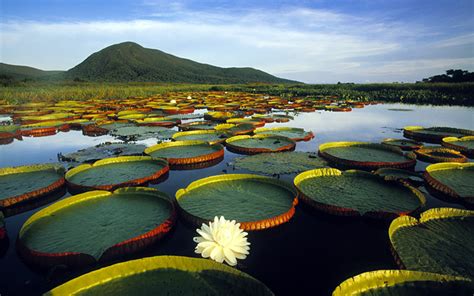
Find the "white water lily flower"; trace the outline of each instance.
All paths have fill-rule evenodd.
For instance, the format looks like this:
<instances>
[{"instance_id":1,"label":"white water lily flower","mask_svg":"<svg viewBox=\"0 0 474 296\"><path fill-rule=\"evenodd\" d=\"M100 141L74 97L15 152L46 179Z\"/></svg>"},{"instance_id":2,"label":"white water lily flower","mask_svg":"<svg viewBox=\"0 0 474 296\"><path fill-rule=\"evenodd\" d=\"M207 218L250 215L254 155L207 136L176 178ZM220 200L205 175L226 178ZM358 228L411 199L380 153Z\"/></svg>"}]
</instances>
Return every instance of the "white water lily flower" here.
<instances>
[{"instance_id":1,"label":"white water lily flower","mask_svg":"<svg viewBox=\"0 0 474 296\"><path fill-rule=\"evenodd\" d=\"M176 104L177 102L177 101L173 99L174 100L170 100L171 105L172 104Z\"/></svg>"},{"instance_id":2,"label":"white water lily flower","mask_svg":"<svg viewBox=\"0 0 474 296\"><path fill-rule=\"evenodd\" d=\"M231 266L235 266L237 263L237 259L245 259L249 253L250 245L246 237L248 233L240 229L240 224L233 220L232 221L226 220L222 215L219 219L216 215L213 222L210 222L209 225L203 223L200 229L195 230L200 236L192 238L197 244L195 252L202 255L205 258L210 258L220 263L224 261Z\"/></svg>"}]
</instances>

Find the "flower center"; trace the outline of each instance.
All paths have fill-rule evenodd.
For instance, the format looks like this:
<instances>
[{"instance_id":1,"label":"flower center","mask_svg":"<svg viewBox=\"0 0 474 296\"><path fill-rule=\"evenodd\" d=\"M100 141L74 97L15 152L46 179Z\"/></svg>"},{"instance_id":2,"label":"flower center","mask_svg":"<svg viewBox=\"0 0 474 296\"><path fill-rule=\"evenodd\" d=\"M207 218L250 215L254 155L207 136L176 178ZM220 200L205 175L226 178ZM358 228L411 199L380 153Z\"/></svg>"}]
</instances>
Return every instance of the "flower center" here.
<instances>
[{"instance_id":1,"label":"flower center","mask_svg":"<svg viewBox=\"0 0 474 296\"><path fill-rule=\"evenodd\" d=\"M223 246L225 246L231 242L232 238L232 230L226 227L218 230L215 237L216 242Z\"/></svg>"}]
</instances>

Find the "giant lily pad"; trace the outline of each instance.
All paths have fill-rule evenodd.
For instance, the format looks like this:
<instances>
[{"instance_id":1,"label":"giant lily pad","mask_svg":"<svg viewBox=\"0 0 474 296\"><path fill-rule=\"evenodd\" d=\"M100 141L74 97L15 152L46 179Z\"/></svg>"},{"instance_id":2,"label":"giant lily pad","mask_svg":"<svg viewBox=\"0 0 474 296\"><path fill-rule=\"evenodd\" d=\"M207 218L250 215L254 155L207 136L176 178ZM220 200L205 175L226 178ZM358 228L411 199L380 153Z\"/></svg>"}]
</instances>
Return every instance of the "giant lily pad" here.
<instances>
[{"instance_id":1,"label":"giant lily pad","mask_svg":"<svg viewBox=\"0 0 474 296\"><path fill-rule=\"evenodd\" d=\"M461 152L465 155L470 158L474 158L474 136L466 136L464 137L459 138L453 137L447 137L442 139L442 145L448 148L456 150Z\"/></svg>"},{"instance_id":2,"label":"giant lily pad","mask_svg":"<svg viewBox=\"0 0 474 296\"><path fill-rule=\"evenodd\" d=\"M60 154L60 159L63 161L69 161L82 163L83 162L89 162L105 158L117 156L125 156L138 155L142 154L146 146L144 145L125 143L111 143L107 142L107 143L100 144L95 146L79 150L75 152L66 154L64 155Z\"/></svg>"},{"instance_id":3,"label":"giant lily pad","mask_svg":"<svg viewBox=\"0 0 474 296\"><path fill-rule=\"evenodd\" d=\"M376 170L374 173L382 177L387 180L399 180L406 181L414 185L421 186L424 182L424 180L421 174L414 172L406 170L401 169L389 168L383 168Z\"/></svg>"},{"instance_id":4,"label":"giant lily pad","mask_svg":"<svg viewBox=\"0 0 474 296\"><path fill-rule=\"evenodd\" d=\"M382 141L382 144L394 146L398 147L403 150L413 150L418 149L423 147L422 143L416 141L403 139L387 138Z\"/></svg>"},{"instance_id":5,"label":"giant lily pad","mask_svg":"<svg viewBox=\"0 0 474 296\"><path fill-rule=\"evenodd\" d=\"M410 295L427 296L464 295L466 296L471 295L474 288L472 282L469 278L448 275L408 270L380 270L376 271L366 272L348 279L339 285L333 292L332 296L345 296L349 295L354 296L372 295L373 296L401 296Z\"/></svg>"},{"instance_id":6,"label":"giant lily pad","mask_svg":"<svg viewBox=\"0 0 474 296\"><path fill-rule=\"evenodd\" d=\"M344 167L371 170L385 167L398 168L413 168L416 163L416 158L412 153L404 154L398 147L391 147L381 144L361 142L328 142L330 143L321 144L319 148L319 155L334 164Z\"/></svg>"},{"instance_id":7,"label":"giant lily pad","mask_svg":"<svg viewBox=\"0 0 474 296\"><path fill-rule=\"evenodd\" d=\"M120 157L108 158L97 161L93 164L83 164L68 171L65 176L69 187L78 190L89 190L93 189L102 190L112 190L120 187L141 185L157 179L169 171L169 167L167 161L163 159L156 159L146 156L124 156Z\"/></svg>"},{"instance_id":8,"label":"giant lily pad","mask_svg":"<svg viewBox=\"0 0 474 296\"><path fill-rule=\"evenodd\" d=\"M195 122L184 123L186 124L181 124L178 126L180 130L186 131L191 130L214 130L214 127L219 124L218 123L211 121L193 121Z\"/></svg>"},{"instance_id":9,"label":"giant lily pad","mask_svg":"<svg viewBox=\"0 0 474 296\"><path fill-rule=\"evenodd\" d=\"M144 152L152 157L163 158L167 159L170 164L176 166L183 165L187 165L212 161L223 157L224 153L223 145L217 144L209 144L208 142L200 141L177 141L173 142L162 143L146 148Z\"/></svg>"},{"instance_id":10,"label":"giant lily pad","mask_svg":"<svg viewBox=\"0 0 474 296\"><path fill-rule=\"evenodd\" d=\"M194 130L192 131L178 132L173 135L172 138L173 140L178 141L191 140L195 140L204 141L212 144L217 143L223 143L229 136L227 133L219 131L213 130Z\"/></svg>"},{"instance_id":11,"label":"giant lily pad","mask_svg":"<svg viewBox=\"0 0 474 296\"><path fill-rule=\"evenodd\" d=\"M291 151L295 149L296 143L292 140L286 137L277 136L269 135L259 135L251 136L247 135L238 136L232 137L226 140L226 146L230 151L238 153L247 154L267 153L276 152Z\"/></svg>"},{"instance_id":12,"label":"giant lily pad","mask_svg":"<svg viewBox=\"0 0 474 296\"><path fill-rule=\"evenodd\" d=\"M32 165L13 167L0 168L0 186L1 190L0 199L0 207L6 207L11 206L20 202L46 195L47 194L60 188L65 183L64 176L64 168L58 165L52 164L42 164L40 165Z\"/></svg>"},{"instance_id":13,"label":"giant lily pad","mask_svg":"<svg viewBox=\"0 0 474 296\"><path fill-rule=\"evenodd\" d=\"M265 285L249 275L231 267L210 260L176 256L157 256L124 262L93 271L72 280L50 291L46 295L155 295L266 295L274 295Z\"/></svg>"},{"instance_id":14,"label":"giant lily pad","mask_svg":"<svg viewBox=\"0 0 474 296\"><path fill-rule=\"evenodd\" d=\"M151 138L164 139L170 139L175 132L175 131L164 127L156 126L139 126L131 125L119 127L110 131L110 135L117 137L125 141L136 141L143 140Z\"/></svg>"},{"instance_id":15,"label":"giant lily pad","mask_svg":"<svg viewBox=\"0 0 474 296\"><path fill-rule=\"evenodd\" d=\"M308 132L303 129L299 128L285 127L276 127L272 128L259 128L254 131L255 134L266 134L286 137L291 139L295 141L308 141L314 138L314 134L310 131Z\"/></svg>"},{"instance_id":16,"label":"giant lily pad","mask_svg":"<svg viewBox=\"0 0 474 296\"><path fill-rule=\"evenodd\" d=\"M439 163L437 164L428 165L424 174L427 189L437 196L445 197L454 199L456 201L463 202L474 206L474 163Z\"/></svg>"},{"instance_id":17,"label":"giant lily pad","mask_svg":"<svg viewBox=\"0 0 474 296\"><path fill-rule=\"evenodd\" d=\"M249 156L236 158L234 161L235 168L240 169L244 169L255 172L272 175L275 174L285 174L298 173L312 169L326 167L327 163L316 155L304 152L285 152L281 153L265 153Z\"/></svg>"},{"instance_id":18,"label":"giant lily pad","mask_svg":"<svg viewBox=\"0 0 474 296\"><path fill-rule=\"evenodd\" d=\"M176 199L185 219L196 225L200 225L205 222L210 221L216 216L223 216L227 219L234 220L241 224L241 228L248 230L257 230L276 226L286 222L294 215L295 207L297 200L297 192L289 185L279 180L263 176L247 174L228 174L209 177L192 182L189 186L176 192Z\"/></svg>"},{"instance_id":19,"label":"giant lily pad","mask_svg":"<svg viewBox=\"0 0 474 296\"><path fill-rule=\"evenodd\" d=\"M18 237L18 249L23 258L32 263L45 266L61 264L74 266L90 264L98 260L105 260L138 251L155 242L170 230L174 223L176 215L173 204L165 194L151 188L139 187L117 189L113 192L103 191L92 191L70 197L57 202L35 213L23 224Z\"/></svg>"},{"instance_id":20,"label":"giant lily pad","mask_svg":"<svg viewBox=\"0 0 474 296\"><path fill-rule=\"evenodd\" d=\"M425 198L421 192L414 188L404 183L387 181L376 175L362 171L352 170L342 172L339 170L331 168L323 168L304 172L295 177L294 183L301 193L301 199L311 206L331 214L347 216L366 216L386 218L392 218L412 212L416 210L425 204Z\"/></svg>"},{"instance_id":21,"label":"giant lily pad","mask_svg":"<svg viewBox=\"0 0 474 296\"><path fill-rule=\"evenodd\" d=\"M400 217L392 221L389 230L389 236L399 265L408 269L474 278L474 237L474 211L465 210L450 208L435 208L422 213L419 220L409 216Z\"/></svg>"},{"instance_id":22,"label":"giant lily pad","mask_svg":"<svg viewBox=\"0 0 474 296\"><path fill-rule=\"evenodd\" d=\"M255 130L255 126L251 124L247 123L236 124L232 123L227 123L225 124L220 124L215 126L214 129L218 131L225 132L231 135L243 135L251 133Z\"/></svg>"},{"instance_id":23,"label":"giant lily pad","mask_svg":"<svg viewBox=\"0 0 474 296\"><path fill-rule=\"evenodd\" d=\"M440 162L457 162L462 163L467 162L467 158L459 152L459 151L442 147L426 147L413 151L417 155L417 159L427 162L435 163Z\"/></svg>"},{"instance_id":24,"label":"giant lily pad","mask_svg":"<svg viewBox=\"0 0 474 296\"><path fill-rule=\"evenodd\" d=\"M437 143L437 144L441 143L443 138L448 137L453 137L472 136L474 135L474 131L465 129L461 129L449 127L432 127L426 128L419 126L407 126L403 128L404 132L405 137L425 142L433 143Z\"/></svg>"}]
</instances>

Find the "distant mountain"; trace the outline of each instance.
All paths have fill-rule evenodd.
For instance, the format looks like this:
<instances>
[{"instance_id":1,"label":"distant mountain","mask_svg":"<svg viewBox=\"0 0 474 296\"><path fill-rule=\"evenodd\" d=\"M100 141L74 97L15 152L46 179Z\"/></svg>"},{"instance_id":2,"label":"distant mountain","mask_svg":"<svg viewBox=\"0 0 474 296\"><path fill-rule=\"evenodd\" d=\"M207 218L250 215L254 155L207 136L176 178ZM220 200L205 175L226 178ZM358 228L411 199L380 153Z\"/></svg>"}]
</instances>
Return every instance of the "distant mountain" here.
<instances>
[{"instance_id":1,"label":"distant mountain","mask_svg":"<svg viewBox=\"0 0 474 296\"><path fill-rule=\"evenodd\" d=\"M125 42L107 47L91 55L84 61L65 73L66 79L79 79L89 81L127 82L131 81L148 82L205 83L212 83L214 84L262 82L271 83L296 83L293 81L279 78L259 70L251 68L222 68L174 56L159 50L146 48L132 42Z\"/></svg>"},{"instance_id":2,"label":"distant mountain","mask_svg":"<svg viewBox=\"0 0 474 296\"><path fill-rule=\"evenodd\" d=\"M46 71L31 67L25 66L5 64L6 63L0 63L0 73L4 78L7 77L17 80L32 80L51 79L58 78L63 71Z\"/></svg>"}]
</instances>

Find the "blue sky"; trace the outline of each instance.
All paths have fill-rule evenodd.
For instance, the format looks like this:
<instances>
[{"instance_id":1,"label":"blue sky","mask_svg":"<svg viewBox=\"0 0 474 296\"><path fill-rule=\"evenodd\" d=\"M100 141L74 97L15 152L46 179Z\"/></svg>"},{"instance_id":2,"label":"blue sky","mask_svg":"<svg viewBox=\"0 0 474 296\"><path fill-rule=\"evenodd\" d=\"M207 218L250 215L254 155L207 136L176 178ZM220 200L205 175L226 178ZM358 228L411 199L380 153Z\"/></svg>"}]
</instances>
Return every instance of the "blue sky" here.
<instances>
[{"instance_id":1,"label":"blue sky","mask_svg":"<svg viewBox=\"0 0 474 296\"><path fill-rule=\"evenodd\" d=\"M112 44L127 41L134 41L146 47L159 49L178 56L223 67L254 67L278 76L313 83L414 81L443 72L451 68L474 69L474 1L377 0L289 1L177 1L148 0L128 1L82 1L0 0L0 61L13 64L27 65L49 70L66 70L81 62L90 54Z\"/></svg>"}]
</instances>

